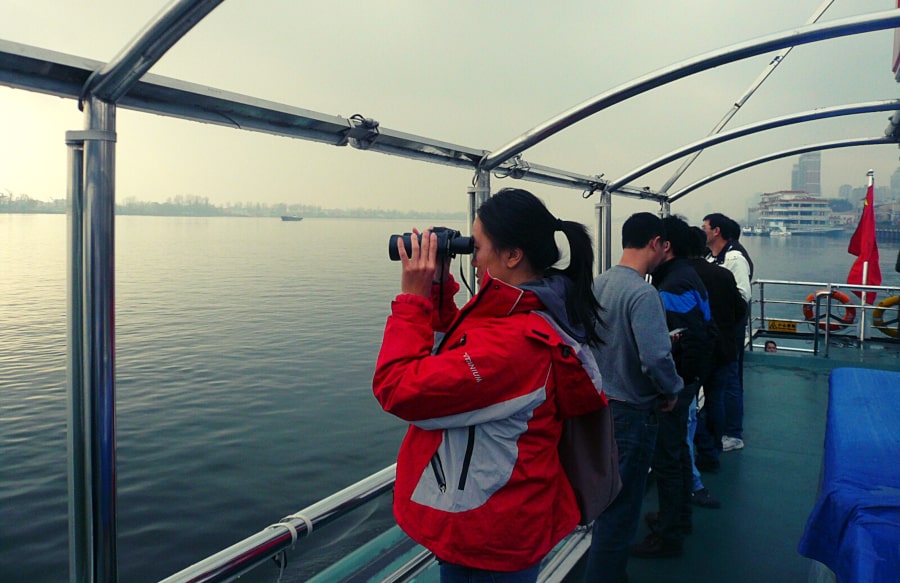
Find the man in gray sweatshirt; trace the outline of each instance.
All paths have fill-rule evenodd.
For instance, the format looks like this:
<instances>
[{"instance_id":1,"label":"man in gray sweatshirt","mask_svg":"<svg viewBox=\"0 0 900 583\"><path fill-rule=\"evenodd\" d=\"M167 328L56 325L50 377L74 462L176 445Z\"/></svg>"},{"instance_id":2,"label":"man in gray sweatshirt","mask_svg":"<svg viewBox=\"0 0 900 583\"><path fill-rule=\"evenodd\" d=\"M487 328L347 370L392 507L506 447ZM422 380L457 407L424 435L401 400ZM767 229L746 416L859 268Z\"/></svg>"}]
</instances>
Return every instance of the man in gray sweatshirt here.
<instances>
[{"instance_id":1,"label":"man in gray sweatshirt","mask_svg":"<svg viewBox=\"0 0 900 583\"><path fill-rule=\"evenodd\" d=\"M672 410L683 384L671 355L671 340L668 332L664 307L657 291L644 278L663 261L668 244L662 219L650 213L643 212L632 215L624 224L622 230L623 255L618 265L600 275L594 282L594 292L601 306L603 321L597 331L604 343L594 350L614 419L616 441L619 454L619 466L623 487L616 499L595 521L585 580L592 583L607 582L619 583L627 581L626 569L630 546L636 534L648 471L655 447L658 426L656 412Z\"/></svg>"}]
</instances>

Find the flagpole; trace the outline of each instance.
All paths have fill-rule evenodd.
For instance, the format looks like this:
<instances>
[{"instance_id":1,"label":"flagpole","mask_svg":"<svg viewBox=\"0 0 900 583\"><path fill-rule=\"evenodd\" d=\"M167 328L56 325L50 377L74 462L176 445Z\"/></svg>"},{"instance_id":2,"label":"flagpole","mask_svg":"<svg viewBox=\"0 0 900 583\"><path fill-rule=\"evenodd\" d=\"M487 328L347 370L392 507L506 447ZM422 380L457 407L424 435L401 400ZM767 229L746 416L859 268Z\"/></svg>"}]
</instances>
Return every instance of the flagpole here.
<instances>
[{"instance_id":1,"label":"flagpole","mask_svg":"<svg viewBox=\"0 0 900 583\"><path fill-rule=\"evenodd\" d=\"M867 297L867 292L860 293L860 310L861 314L860 318L859 335L859 345L861 349L864 341L866 315L866 311L865 309ZM863 264L861 282L862 285L867 285L868 281L868 271L869 263L867 259ZM874 169L870 169L867 173L868 179L867 190L873 188L874 182Z\"/></svg>"}]
</instances>

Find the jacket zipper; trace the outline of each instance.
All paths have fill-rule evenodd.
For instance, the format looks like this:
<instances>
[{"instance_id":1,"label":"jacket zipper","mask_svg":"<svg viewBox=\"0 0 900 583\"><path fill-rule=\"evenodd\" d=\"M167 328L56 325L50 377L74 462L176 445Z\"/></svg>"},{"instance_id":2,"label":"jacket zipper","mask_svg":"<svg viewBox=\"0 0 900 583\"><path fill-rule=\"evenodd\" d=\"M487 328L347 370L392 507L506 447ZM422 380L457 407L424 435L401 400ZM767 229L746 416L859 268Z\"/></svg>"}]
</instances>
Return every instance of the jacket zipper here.
<instances>
[{"instance_id":1,"label":"jacket zipper","mask_svg":"<svg viewBox=\"0 0 900 583\"><path fill-rule=\"evenodd\" d=\"M461 474L458 486L458 490L463 491L465 488L466 483L474 448L475 434L475 426L468 426L468 437L466 451Z\"/></svg>"},{"instance_id":2,"label":"jacket zipper","mask_svg":"<svg viewBox=\"0 0 900 583\"><path fill-rule=\"evenodd\" d=\"M442 493L446 493L446 482L439 454L435 453L430 462L436 480Z\"/></svg>"},{"instance_id":3,"label":"jacket zipper","mask_svg":"<svg viewBox=\"0 0 900 583\"><path fill-rule=\"evenodd\" d=\"M482 289L475 297L475 301L470 304L465 310L460 312L451 326L446 332L439 345L435 353L439 353L446 341L452 334L462 321L482 300L487 289ZM468 435L467 446L461 475L458 487L459 490L464 490L466 483L469 469L474 448L475 428L473 425L468 428ZM446 492L446 480L439 456L436 452L431 461L431 466L441 492Z\"/></svg>"}]
</instances>

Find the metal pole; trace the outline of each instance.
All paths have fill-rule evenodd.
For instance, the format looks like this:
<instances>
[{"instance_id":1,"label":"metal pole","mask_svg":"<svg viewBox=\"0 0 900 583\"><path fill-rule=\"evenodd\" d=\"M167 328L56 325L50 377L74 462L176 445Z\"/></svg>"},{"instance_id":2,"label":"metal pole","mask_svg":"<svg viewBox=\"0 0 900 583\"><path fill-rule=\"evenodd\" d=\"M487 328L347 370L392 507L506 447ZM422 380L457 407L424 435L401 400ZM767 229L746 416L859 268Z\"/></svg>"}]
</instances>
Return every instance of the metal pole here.
<instances>
[{"instance_id":1,"label":"metal pole","mask_svg":"<svg viewBox=\"0 0 900 583\"><path fill-rule=\"evenodd\" d=\"M470 237L472 234L472 228L478 207L476 189L473 185L467 188L467 219L468 217L467 231ZM473 291L477 282L475 282L475 270L470 260L467 272L468 281L473 282L472 287ZM467 288L466 293L467 300L472 298L472 294ZM462 274L462 266L460 266L460 271ZM465 261L461 257L459 261Z\"/></svg>"},{"instance_id":2,"label":"metal pole","mask_svg":"<svg viewBox=\"0 0 900 583\"><path fill-rule=\"evenodd\" d=\"M832 295L833 291L830 282L827 287L827 295L825 299L826 306L825 317L824 342L825 343L824 354L825 358L828 358L829 354L830 336L830 324L832 304Z\"/></svg>"},{"instance_id":3,"label":"metal pole","mask_svg":"<svg viewBox=\"0 0 900 583\"><path fill-rule=\"evenodd\" d=\"M861 350L864 340L866 313L867 293L863 291L860 295L860 312L859 339L859 346ZM862 279L861 280L862 285L868 285L868 260L863 265ZM869 169L867 173L868 180L867 189L873 189L874 185L874 169ZM874 194L873 196L873 205L874 203Z\"/></svg>"},{"instance_id":4,"label":"metal pole","mask_svg":"<svg viewBox=\"0 0 900 583\"><path fill-rule=\"evenodd\" d=\"M612 196L611 192L604 190L600 196L600 202L595 205L596 218L597 222L597 256L598 260L597 273L603 273L611 268L612 215Z\"/></svg>"},{"instance_id":5,"label":"metal pole","mask_svg":"<svg viewBox=\"0 0 900 583\"><path fill-rule=\"evenodd\" d=\"M86 418L89 491L92 498L92 549L89 556L92 561L88 581L103 583L117 581L116 541L117 537L116 512L115 362L114 339L114 283L115 105L89 96L85 101L86 128L84 150L84 193L85 207L84 240L84 346L85 386L87 397Z\"/></svg>"},{"instance_id":6,"label":"metal pole","mask_svg":"<svg viewBox=\"0 0 900 583\"><path fill-rule=\"evenodd\" d=\"M474 221L477 210L491 195L491 189L490 172L487 171L477 170L475 174L474 195L474 206L471 210L470 232L471 230L471 225ZM470 264L469 268L470 280L473 284L473 288L477 293L478 289L478 283L475 278L475 268Z\"/></svg>"},{"instance_id":7,"label":"metal pole","mask_svg":"<svg viewBox=\"0 0 900 583\"><path fill-rule=\"evenodd\" d=\"M67 134L68 158L67 214L68 254L67 263L68 279L67 306L67 430L69 517L69 579L71 583L87 581L87 565L92 564L89 559L91 526L91 501L87 484L85 425L84 364L83 355L83 291L84 269L83 240L83 167L84 155L82 139Z\"/></svg>"}]
</instances>

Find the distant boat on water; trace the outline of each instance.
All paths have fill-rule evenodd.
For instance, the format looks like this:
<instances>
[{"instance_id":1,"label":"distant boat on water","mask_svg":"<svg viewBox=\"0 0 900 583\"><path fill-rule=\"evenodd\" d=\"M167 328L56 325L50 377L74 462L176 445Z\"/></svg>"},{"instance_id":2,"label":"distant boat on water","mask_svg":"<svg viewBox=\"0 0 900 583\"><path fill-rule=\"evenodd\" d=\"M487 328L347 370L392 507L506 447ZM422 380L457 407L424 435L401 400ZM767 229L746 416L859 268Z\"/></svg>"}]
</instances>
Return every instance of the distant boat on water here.
<instances>
[{"instance_id":1,"label":"distant boat on water","mask_svg":"<svg viewBox=\"0 0 900 583\"><path fill-rule=\"evenodd\" d=\"M304 217L293 215L281 215L281 221L295 222L302 221Z\"/></svg>"},{"instance_id":2,"label":"distant boat on water","mask_svg":"<svg viewBox=\"0 0 900 583\"><path fill-rule=\"evenodd\" d=\"M752 236L769 236L769 231L760 225L754 226L746 226L742 227L742 234Z\"/></svg>"}]
</instances>

